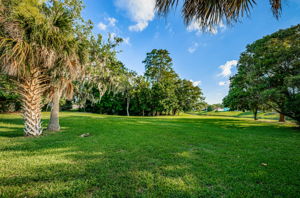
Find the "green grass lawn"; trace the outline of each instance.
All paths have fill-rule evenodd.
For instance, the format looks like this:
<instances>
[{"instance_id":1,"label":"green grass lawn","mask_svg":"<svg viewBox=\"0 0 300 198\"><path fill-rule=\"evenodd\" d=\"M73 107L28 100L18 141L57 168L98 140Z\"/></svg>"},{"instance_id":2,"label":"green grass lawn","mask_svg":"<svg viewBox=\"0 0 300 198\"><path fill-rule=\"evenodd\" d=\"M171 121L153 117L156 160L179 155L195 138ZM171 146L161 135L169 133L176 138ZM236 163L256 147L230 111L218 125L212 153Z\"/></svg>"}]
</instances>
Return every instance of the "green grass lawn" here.
<instances>
[{"instance_id":1,"label":"green grass lawn","mask_svg":"<svg viewBox=\"0 0 300 198\"><path fill-rule=\"evenodd\" d=\"M109 116L81 113L63 113L61 118L62 132L56 133L46 133L43 137L33 138L23 137L22 128L22 120L17 114L0 114L0 197L151 197L251 197L255 198L266 197L300 197L300 132L293 125L264 122L257 122L247 119L210 116L190 116L149 118ZM78 136L84 133L91 133L90 137L82 138ZM46 113L43 117L48 118L50 114ZM45 127L48 120L44 120Z\"/></svg>"},{"instance_id":2,"label":"green grass lawn","mask_svg":"<svg viewBox=\"0 0 300 198\"><path fill-rule=\"evenodd\" d=\"M230 117L247 118L252 118L252 120L254 116L252 112L233 111L223 112L218 112L212 111L210 112L193 112L190 114L194 114L206 116L215 116ZM279 114L276 112L259 112L257 116L258 119L269 120L279 120ZM290 118L286 117L286 120L291 120Z\"/></svg>"}]
</instances>

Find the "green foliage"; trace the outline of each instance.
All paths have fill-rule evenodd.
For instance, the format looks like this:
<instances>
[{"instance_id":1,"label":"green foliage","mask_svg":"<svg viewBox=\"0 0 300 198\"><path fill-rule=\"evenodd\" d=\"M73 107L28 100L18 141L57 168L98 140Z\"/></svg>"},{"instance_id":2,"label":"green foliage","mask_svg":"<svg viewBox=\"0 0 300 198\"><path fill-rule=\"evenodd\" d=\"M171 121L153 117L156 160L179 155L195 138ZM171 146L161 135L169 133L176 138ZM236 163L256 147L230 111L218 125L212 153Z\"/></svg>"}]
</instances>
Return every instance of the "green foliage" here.
<instances>
[{"instance_id":1,"label":"green foliage","mask_svg":"<svg viewBox=\"0 0 300 198\"><path fill-rule=\"evenodd\" d=\"M213 105L208 105L207 107L207 111L210 112L214 110L212 106Z\"/></svg>"},{"instance_id":2,"label":"green foliage","mask_svg":"<svg viewBox=\"0 0 300 198\"><path fill-rule=\"evenodd\" d=\"M82 110L99 113L126 115L167 115L174 115L183 111L189 111L199 109L204 103L204 98L202 95L201 89L197 86L193 86L193 83L187 80L180 79L173 69L172 66L172 60L167 50L157 50L155 49L148 53L144 61L146 70L144 76L139 76L135 73L125 68L123 64L116 60L115 53L108 55L115 45L108 45L111 47L107 47L107 53L102 56L108 60L105 68L109 69L109 78L97 79L97 83L101 83L101 88L110 81L110 78L114 78L114 83L103 92L103 97L98 93L95 85L87 85L85 91L79 90L76 99L81 98L79 94L90 95L84 103ZM99 77L104 74L100 69L101 73L95 72L95 77ZM97 64L93 64L92 68L97 68ZM103 52L98 52L95 54L103 54ZM88 83L92 82L89 78Z\"/></svg>"},{"instance_id":3,"label":"green foliage","mask_svg":"<svg viewBox=\"0 0 300 198\"><path fill-rule=\"evenodd\" d=\"M20 108L19 95L15 93L15 88L14 90L15 84L14 86L13 82L9 81L9 79L6 75L0 74L0 112L14 112L20 110Z\"/></svg>"},{"instance_id":4,"label":"green foliage","mask_svg":"<svg viewBox=\"0 0 300 198\"><path fill-rule=\"evenodd\" d=\"M172 60L167 50L159 50L155 49L148 53L147 54L146 59L142 62L145 63L145 76L151 84L151 110L153 115L159 115L163 113L176 115L175 114L181 111L189 111L195 108L198 104L204 100L200 87L193 86L192 82L185 80L180 79L178 75L175 72L172 67Z\"/></svg>"},{"instance_id":5,"label":"green foliage","mask_svg":"<svg viewBox=\"0 0 300 198\"><path fill-rule=\"evenodd\" d=\"M15 2L15 6L12 11L13 17L15 17L24 20L22 21L29 20L27 21L32 20L39 24L45 23L46 21L45 14L44 16L41 12L41 7L43 6L43 2L46 0L43 1L39 0L13 0L12 6Z\"/></svg>"},{"instance_id":6,"label":"green foliage","mask_svg":"<svg viewBox=\"0 0 300 198\"><path fill-rule=\"evenodd\" d=\"M175 78L176 78L176 75L172 67L172 60L170 56L169 57L169 52L166 50L158 49L160 50L154 49L151 52L147 53L146 58L143 62L145 65L145 76L149 81L154 82L159 82L163 80L166 80L166 77Z\"/></svg>"},{"instance_id":7,"label":"green foliage","mask_svg":"<svg viewBox=\"0 0 300 198\"><path fill-rule=\"evenodd\" d=\"M61 113L61 123L64 127L61 133L49 133L39 138L22 138L22 118L15 114L0 114L0 173L1 177L0 188L0 197L141 197L270 197L298 197L299 192L300 154L300 133L285 124L262 122L256 122L246 119L200 116L187 116L144 118L111 116L83 113ZM91 137L79 138L82 133L90 133ZM50 114L43 114L43 117L48 118ZM48 120L42 122L46 125ZM263 167L262 163L268 164Z\"/></svg>"},{"instance_id":8,"label":"green foliage","mask_svg":"<svg viewBox=\"0 0 300 198\"><path fill-rule=\"evenodd\" d=\"M180 111L186 112L194 110L198 110L204 107L205 106L204 101L204 97L202 96L202 92L199 86L194 86L192 82L184 79L183 80L179 79L177 82L176 88L175 92L177 97L179 110Z\"/></svg>"},{"instance_id":9,"label":"green foliage","mask_svg":"<svg viewBox=\"0 0 300 198\"><path fill-rule=\"evenodd\" d=\"M92 36L89 41L88 50L89 48L89 59L88 63L85 68L84 73L81 79L77 79L75 83L75 90L74 103L78 104L82 110L86 109L88 105L94 105L100 102L103 97L107 91L118 92L119 87L122 77L124 77L126 70L124 66L121 62L117 60L116 56L117 52L115 48L123 41L119 38L110 38L105 42L100 34L97 38L96 38ZM96 109L92 112L98 112L98 109Z\"/></svg>"}]
</instances>

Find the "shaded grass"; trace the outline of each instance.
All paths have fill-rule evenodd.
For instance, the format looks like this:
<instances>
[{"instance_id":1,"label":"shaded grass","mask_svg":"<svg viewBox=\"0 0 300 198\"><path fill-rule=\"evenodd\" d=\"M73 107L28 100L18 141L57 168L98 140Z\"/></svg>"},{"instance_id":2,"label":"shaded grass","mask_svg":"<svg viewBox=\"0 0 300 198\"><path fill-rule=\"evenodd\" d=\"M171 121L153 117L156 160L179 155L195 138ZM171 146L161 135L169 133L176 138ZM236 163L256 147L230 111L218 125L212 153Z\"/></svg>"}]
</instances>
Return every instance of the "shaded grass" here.
<instances>
[{"instance_id":1,"label":"shaded grass","mask_svg":"<svg viewBox=\"0 0 300 198\"><path fill-rule=\"evenodd\" d=\"M61 121L63 128L62 132L56 133L47 132L44 136L37 138L26 138L22 136L22 119L16 114L0 114L0 197L171 197L300 197L300 132L290 124L281 125L273 123L265 123L235 118L196 116L189 116L149 118L109 116L81 113L63 113ZM83 138L78 137L83 133L90 133L91 137ZM44 114L45 119L50 114ZM45 127L48 120L44 120ZM261 166L264 162L268 166Z\"/></svg>"}]
</instances>

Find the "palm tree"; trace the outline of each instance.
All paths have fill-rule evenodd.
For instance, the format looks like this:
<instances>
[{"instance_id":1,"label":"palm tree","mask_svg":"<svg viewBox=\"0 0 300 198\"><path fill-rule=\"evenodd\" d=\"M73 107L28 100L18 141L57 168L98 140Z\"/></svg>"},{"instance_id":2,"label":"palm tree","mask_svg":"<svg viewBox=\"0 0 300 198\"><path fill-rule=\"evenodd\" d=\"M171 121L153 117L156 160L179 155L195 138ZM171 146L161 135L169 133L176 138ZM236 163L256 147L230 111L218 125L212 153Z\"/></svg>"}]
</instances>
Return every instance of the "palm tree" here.
<instances>
[{"instance_id":1,"label":"palm tree","mask_svg":"<svg viewBox=\"0 0 300 198\"><path fill-rule=\"evenodd\" d=\"M182 14L184 19L185 24L189 24L194 21L195 21L205 30L209 29L219 24L223 21L229 24L237 21L237 20L245 15L250 15L250 9L256 4L257 0L183 0ZM156 0L156 6L158 13L163 15L168 13L171 8L177 6L180 0ZM270 0L272 11L276 18L280 16L281 10L281 0Z\"/></svg>"},{"instance_id":2,"label":"palm tree","mask_svg":"<svg viewBox=\"0 0 300 198\"><path fill-rule=\"evenodd\" d=\"M59 131L60 129L59 119L60 101L61 98L64 97L68 99L72 99L74 87L73 82L79 78L84 77L85 66L87 62L88 52L88 46L83 44L82 42L76 42L72 47L71 51L65 50L67 51L62 51L62 54L58 56L57 62L55 63L55 67L49 75L51 79L50 82L50 87L49 91L47 95L51 100L52 105L50 117L50 120L48 124L47 130L52 131Z\"/></svg>"},{"instance_id":3,"label":"palm tree","mask_svg":"<svg viewBox=\"0 0 300 198\"><path fill-rule=\"evenodd\" d=\"M41 107L42 95L46 89L49 89L49 77L48 72L53 68L59 53L64 45L66 31L70 22L66 17L64 21L54 23L47 15L46 4L42 3L38 0L24 0L20 1L10 0L1 0L0 5L0 24L1 28L0 35L0 67L1 71L15 81L17 88L17 92L21 95L22 111L25 123L24 130L26 136L37 136L42 134L41 117Z\"/></svg>"},{"instance_id":4,"label":"palm tree","mask_svg":"<svg viewBox=\"0 0 300 198\"><path fill-rule=\"evenodd\" d=\"M50 88L48 92L47 91L47 96L51 101L52 107L51 109L50 120L48 124L47 130L52 131L59 131L60 129L59 119L60 101L61 97L66 97L69 99L71 99L73 95L73 80L75 80L79 75L82 69L81 67L80 69L80 65L76 60L76 56L72 61L71 57L67 56L65 60L59 60L57 64L56 62L56 67L53 73L51 73L50 78L51 78L50 83Z\"/></svg>"},{"instance_id":5,"label":"palm tree","mask_svg":"<svg viewBox=\"0 0 300 198\"><path fill-rule=\"evenodd\" d=\"M63 21L77 21L76 24L69 23L67 30L64 37L64 44L60 51L57 55L57 60L54 64L54 69L49 73L51 86L48 96L51 100L52 106L50 118L48 125L47 130L52 131L59 131L60 129L59 118L60 100L62 96L66 97L71 99L73 95L73 81L83 73L84 67L87 61L88 57L89 44L88 39L91 33L91 25L88 23L81 23L84 21L81 17L80 12L82 8L82 4L77 0L73 0L66 3L54 1L52 6L48 10L49 15L48 17L52 19L52 23L56 24L57 23Z\"/></svg>"}]
</instances>

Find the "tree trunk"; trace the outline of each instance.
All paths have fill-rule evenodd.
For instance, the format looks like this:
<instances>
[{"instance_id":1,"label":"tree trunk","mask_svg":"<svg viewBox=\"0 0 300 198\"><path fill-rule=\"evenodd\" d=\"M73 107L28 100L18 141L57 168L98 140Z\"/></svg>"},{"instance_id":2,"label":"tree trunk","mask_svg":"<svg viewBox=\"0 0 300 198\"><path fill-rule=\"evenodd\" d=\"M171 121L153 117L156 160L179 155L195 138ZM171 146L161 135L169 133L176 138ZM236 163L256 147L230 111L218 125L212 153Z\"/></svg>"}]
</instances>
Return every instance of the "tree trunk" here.
<instances>
[{"instance_id":1,"label":"tree trunk","mask_svg":"<svg viewBox=\"0 0 300 198\"><path fill-rule=\"evenodd\" d=\"M59 131L60 129L59 119L60 101L61 93L59 89L57 89L59 88L55 89L52 101L52 107L51 111L50 120L48 125L47 130L52 131Z\"/></svg>"},{"instance_id":2,"label":"tree trunk","mask_svg":"<svg viewBox=\"0 0 300 198\"><path fill-rule=\"evenodd\" d=\"M143 108L142 112L142 116L145 116L145 112Z\"/></svg>"},{"instance_id":3,"label":"tree trunk","mask_svg":"<svg viewBox=\"0 0 300 198\"><path fill-rule=\"evenodd\" d=\"M20 84L19 94L21 95L22 108L22 112L24 120L24 130L25 136L38 136L42 134L41 117L41 97L43 90L43 88L41 84L40 73L39 71L33 71L31 77L27 78L23 80L22 84Z\"/></svg>"},{"instance_id":4,"label":"tree trunk","mask_svg":"<svg viewBox=\"0 0 300 198\"><path fill-rule=\"evenodd\" d=\"M177 112L177 109L174 109L173 112L174 117L175 116Z\"/></svg>"},{"instance_id":5,"label":"tree trunk","mask_svg":"<svg viewBox=\"0 0 300 198\"><path fill-rule=\"evenodd\" d=\"M130 96L128 94L127 99L127 105L126 109L127 113L127 116L130 116L129 112L130 100Z\"/></svg>"},{"instance_id":6,"label":"tree trunk","mask_svg":"<svg viewBox=\"0 0 300 198\"><path fill-rule=\"evenodd\" d=\"M280 112L279 122L285 122L285 115L281 113Z\"/></svg>"},{"instance_id":7,"label":"tree trunk","mask_svg":"<svg viewBox=\"0 0 300 198\"><path fill-rule=\"evenodd\" d=\"M254 120L258 120L257 116L258 110L256 108L253 113L254 113Z\"/></svg>"}]
</instances>

